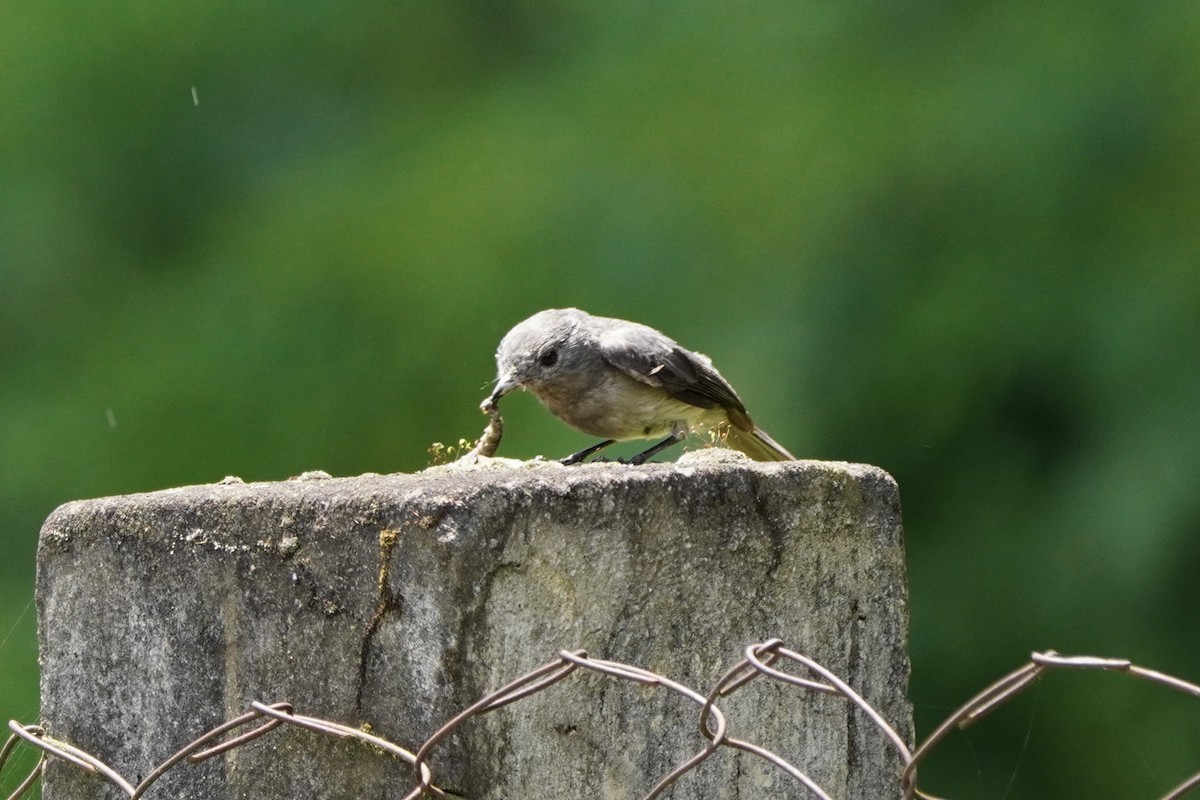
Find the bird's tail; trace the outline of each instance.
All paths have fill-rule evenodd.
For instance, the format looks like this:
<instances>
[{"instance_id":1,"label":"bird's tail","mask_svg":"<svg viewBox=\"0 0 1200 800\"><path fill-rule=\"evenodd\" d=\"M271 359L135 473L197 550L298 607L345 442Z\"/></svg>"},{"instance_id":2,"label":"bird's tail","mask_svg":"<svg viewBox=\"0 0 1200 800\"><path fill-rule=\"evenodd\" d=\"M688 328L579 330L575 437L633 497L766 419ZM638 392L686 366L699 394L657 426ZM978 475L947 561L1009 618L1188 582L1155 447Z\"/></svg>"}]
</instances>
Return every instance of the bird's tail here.
<instances>
[{"instance_id":1,"label":"bird's tail","mask_svg":"<svg viewBox=\"0 0 1200 800\"><path fill-rule=\"evenodd\" d=\"M745 431L730 425L725 433L726 442L729 446L742 452L757 461L778 461L797 460L789 451L775 441L764 431L756 426L751 431Z\"/></svg>"}]
</instances>

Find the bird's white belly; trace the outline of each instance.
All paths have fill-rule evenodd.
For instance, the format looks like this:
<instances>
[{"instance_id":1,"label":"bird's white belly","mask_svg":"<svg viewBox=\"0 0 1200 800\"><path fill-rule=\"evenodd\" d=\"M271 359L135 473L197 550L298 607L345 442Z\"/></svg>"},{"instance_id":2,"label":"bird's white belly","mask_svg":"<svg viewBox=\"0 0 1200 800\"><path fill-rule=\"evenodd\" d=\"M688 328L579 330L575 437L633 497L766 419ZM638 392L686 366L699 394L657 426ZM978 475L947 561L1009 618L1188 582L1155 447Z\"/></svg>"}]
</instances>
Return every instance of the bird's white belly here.
<instances>
[{"instance_id":1,"label":"bird's white belly","mask_svg":"<svg viewBox=\"0 0 1200 800\"><path fill-rule=\"evenodd\" d=\"M727 419L723 409L704 409L676 399L660 388L647 385L622 374L612 374L603 384L574 392L569 396L548 392L539 392L539 397L554 414L579 430L603 438L623 440L664 437L680 425L688 428L700 424L716 424Z\"/></svg>"}]
</instances>

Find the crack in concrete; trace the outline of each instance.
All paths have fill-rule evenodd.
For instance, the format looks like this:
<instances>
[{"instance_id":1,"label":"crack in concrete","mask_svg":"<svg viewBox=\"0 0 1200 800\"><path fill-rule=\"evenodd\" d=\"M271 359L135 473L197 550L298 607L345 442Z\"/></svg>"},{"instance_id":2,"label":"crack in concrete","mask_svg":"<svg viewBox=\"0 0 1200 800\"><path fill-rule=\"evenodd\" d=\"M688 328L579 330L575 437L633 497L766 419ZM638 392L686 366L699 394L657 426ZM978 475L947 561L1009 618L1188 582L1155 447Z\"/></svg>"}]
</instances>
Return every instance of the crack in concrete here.
<instances>
[{"instance_id":1,"label":"crack in concrete","mask_svg":"<svg viewBox=\"0 0 1200 800\"><path fill-rule=\"evenodd\" d=\"M400 530L384 528L379 535L379 566L377 584L377 600L376 609L370 620L366 624L360 646L355 704L356 711L361 712L370 651L374 638L385 615L391 611L401 611L402 605L401 599L389 590L391 563L392 554L400 538Z\"/></svg>"}]
</instances>

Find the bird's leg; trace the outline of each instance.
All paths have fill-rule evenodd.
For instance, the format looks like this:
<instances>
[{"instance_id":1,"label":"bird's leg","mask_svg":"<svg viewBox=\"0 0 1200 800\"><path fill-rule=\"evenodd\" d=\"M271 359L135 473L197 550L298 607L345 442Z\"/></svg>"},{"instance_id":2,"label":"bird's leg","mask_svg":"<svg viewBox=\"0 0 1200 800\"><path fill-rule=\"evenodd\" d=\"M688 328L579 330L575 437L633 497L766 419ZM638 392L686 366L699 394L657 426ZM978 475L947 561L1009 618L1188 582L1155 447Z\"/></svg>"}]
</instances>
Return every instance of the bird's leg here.
<instances>
[{"instance_id":1,"label":"bird's leg","mask_svg":"<svg viewBox=\"0 0 1200 800\"><path fill-rule=\"evenodd\" d=\"M581 462L600 450L615 443L615 439L607 439L585 449L561 459L559 462L565 465L573 465Z\"/></svg>"},{"instance_id":2,"label":"bird's leg","mask_svg":"<svg viewBox=\"0 0 1200 800\"><path fill-rule=\"evenodd\" d=\"M640 465L661 451L682 441L686 436L686 430L681 429L677 429L670 436L631 458L626 463L633 465Z\"/></svg>"}]
</instances>

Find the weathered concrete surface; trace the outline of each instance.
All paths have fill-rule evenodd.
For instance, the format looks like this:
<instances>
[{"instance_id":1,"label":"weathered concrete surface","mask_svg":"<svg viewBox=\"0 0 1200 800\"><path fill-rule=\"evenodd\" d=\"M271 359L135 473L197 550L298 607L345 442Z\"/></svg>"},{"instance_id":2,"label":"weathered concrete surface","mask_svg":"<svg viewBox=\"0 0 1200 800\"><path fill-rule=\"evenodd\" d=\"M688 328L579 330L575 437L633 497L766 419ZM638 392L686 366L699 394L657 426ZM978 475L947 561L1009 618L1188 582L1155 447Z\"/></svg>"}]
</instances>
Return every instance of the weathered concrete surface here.
<instances>
[{"instance_id":1,"label":"weathered concrete surface","mask_svg":"<svg viewBox=\"0 0 1200 800\"><path fill-rule=\"evenodd\" d=\"M641 466L544 464L260 484L226 483L65 504L43 526L37 564L44 717L52 735L93 753L135 782L199 733L244 711L250 700L291 701L299 712L361 726L413 750L445 720L486 693L570 648L652 669L705 693L749 643L777 636L848 680L910 739L905 583L898 493L889 475L870 466L812 462L760 464L710 449L672 463ZM637 798L701 746L695 707L674 694L580 671L553 688L467 724L460 735L436 752L434 781L470 798ZM414 785L411 768L367 748L288 727L208 762L174 769L147 794L147 798L400 798ZM733 735L772 748L806 770L835 797L871 800L895 796L897 761L880 735L844 701L758 680L722 702ZM719 799L810 796L796 780L753 756L726 751L715 755L665 796ZM46 800L119 797L114 788L65 764L53 764L44 780Z\"/></svg>"}]
</instances>

